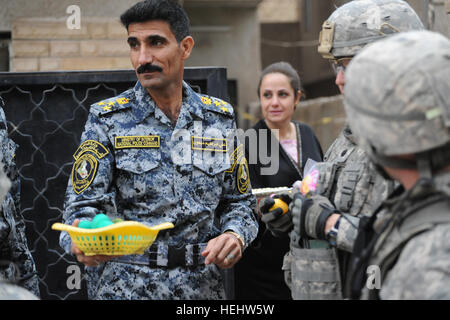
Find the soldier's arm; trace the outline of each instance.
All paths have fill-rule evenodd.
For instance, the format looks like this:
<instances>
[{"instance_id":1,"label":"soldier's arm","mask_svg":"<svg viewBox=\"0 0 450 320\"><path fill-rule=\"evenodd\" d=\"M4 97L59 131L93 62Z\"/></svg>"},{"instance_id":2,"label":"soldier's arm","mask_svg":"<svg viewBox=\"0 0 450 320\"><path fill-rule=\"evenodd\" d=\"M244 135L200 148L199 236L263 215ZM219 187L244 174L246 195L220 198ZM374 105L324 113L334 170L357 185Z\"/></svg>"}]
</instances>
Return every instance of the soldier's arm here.
<instances>
[{"instance_id":1,"label":"soldier's arm","mask_svg":"<svg viewBox=\"0 0 450 320\"><path fill-rule=\"evenodd\" d=\"M74 161L66 192L63 219L63 223L72 225L77 219L81 220L86 218L91 219L98 213L116 213L115 192L111 186L113 174L114 153L107 135L102 124L96 115L90 113L82 135L80 145L74 155ZM60 244L68 254L72 252L72 244L69 236L66 232L62 232L60 238Z\"/></svg>"},{"instance_id":2,"label":"soldier's arm","mask_svg":"<svg viewBox=\"0 0 450 320\"><path fill-rule=\"evenodd\" d=\"M222 195L216 213L218 217L222 235L210 241L205 251L205 263L216 263L220 267L230 267L236 263L240 258L243 250L256 238L258 228L258 224L256 220L256 198L252 195L247 162L245 158L243 145L239 142L237 136L233 133L229 144L234 146L230 151L232 156L230 160L231 167L225 173ZM240 254L232 262L223 260L232 247L240 247ZM234 124L233 130L237 129Z\"/></svg>"}]
</instances>

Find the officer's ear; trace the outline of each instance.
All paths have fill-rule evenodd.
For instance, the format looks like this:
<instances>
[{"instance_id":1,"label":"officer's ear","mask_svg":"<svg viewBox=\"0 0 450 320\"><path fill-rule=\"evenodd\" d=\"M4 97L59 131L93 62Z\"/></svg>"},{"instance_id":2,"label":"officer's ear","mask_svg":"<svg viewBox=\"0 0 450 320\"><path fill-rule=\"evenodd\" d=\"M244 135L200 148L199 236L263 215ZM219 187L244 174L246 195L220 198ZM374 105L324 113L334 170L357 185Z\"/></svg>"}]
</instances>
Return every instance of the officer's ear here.
<instances>
[{"instance_id":1,"label":"officer's ear","mask_svg":"<svg viewBox=\"0 0 450 320\"><path fill-rule=\"evenodd\" d=\"M193 38L190 36L186 36L180 43L180 47L182 50L182 56L183 60L184 60L188 59L191 53L195 43Z\"/></svg>"}]
</instances>

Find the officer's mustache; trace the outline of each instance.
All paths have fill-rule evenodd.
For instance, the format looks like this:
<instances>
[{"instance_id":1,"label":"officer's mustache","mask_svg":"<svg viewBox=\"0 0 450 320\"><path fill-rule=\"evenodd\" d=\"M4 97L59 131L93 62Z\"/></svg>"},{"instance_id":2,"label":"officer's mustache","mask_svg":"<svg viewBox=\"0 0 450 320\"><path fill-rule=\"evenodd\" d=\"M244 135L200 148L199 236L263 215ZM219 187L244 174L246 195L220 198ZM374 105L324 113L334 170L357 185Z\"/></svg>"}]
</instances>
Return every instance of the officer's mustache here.
<instances>
[{"instance_id":1,"label":"officer's mustache","mask_svg":"<svg viewBox=\"0 0 450 320\"><path fill-rule=\"evenodd\" d=\"M151 63L147 63L147 64L142 65L137 68L136 72L139 74L150 72L161 72L164 70L160 67L152 64Z\"/></svg>"}]
</instances>

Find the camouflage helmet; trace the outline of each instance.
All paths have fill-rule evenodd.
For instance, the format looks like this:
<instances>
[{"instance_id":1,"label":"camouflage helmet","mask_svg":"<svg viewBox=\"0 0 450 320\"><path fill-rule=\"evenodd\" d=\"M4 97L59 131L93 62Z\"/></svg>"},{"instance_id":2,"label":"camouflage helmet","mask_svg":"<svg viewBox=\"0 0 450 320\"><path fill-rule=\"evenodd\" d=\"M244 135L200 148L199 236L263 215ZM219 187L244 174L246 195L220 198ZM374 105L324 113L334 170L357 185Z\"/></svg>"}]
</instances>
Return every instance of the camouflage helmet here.
<instances>
[{"instance_id":1,"label":"camouflage helmet","mask_svg":"<svg viewBox=\"0 0 450 320\"><path fill-rule=\"evenodd\" d=\"M395 33L414 30L423 30L424 26L415 11L405 1L399 0L355 0L345 4L334 11L328 19L324 23L320 32L318 52L326 59L336 59L344 57L352 57L367 44L378 40Z\"/></svg>"},{"instance_id":2,"label":"camouflage helmet","mask_svg":"<svg viewBox=\"0 0 450 320\"><path fill-rule=\"evenodd\" d=\"M438 158L432 158L433 166L439 162L448 163L450 155L450 40L438 33L427 31L413 31L399 34L377 42L366 47L351 61L346 72L346 83L344 97L344 102L348 122L360 145L379 165L391 167L407 167L404 162L382 162L395 156L411 154L419 155L428 153L430 158L433 151L443 150L444 154L439 154Z\"/></svg>"}]
</instances>

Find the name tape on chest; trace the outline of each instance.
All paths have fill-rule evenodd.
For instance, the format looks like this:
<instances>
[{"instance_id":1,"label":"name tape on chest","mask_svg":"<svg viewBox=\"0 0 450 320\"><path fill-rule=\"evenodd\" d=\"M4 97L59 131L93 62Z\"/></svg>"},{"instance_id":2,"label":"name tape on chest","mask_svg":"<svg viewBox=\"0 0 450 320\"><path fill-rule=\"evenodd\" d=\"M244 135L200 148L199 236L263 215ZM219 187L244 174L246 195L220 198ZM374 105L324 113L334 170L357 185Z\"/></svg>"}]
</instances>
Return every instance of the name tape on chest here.
<instances>
[{"instance_id":1,"label":"name tape on chest","mask_svg":"<svg viewBox=\"0 0 450 320\"><path fill-rule=\"evenodd\" d=\"M227 140L225 139L214 138L204 137L199 137L193 136L191 137L192 149L195 150L204 150L209 151L226 152L228 151L227 144Z\"/></svg>"},{"instance_id":2,"label":"name tape on chest","mask_svg":"<svg viewBox=\"0 0 450 320\"><path fill-rule=\"evenodd\" d=\"M115 149L139 148L160 148L160 136L154 135L147 136L119 136L115 137L115 141L114 145Z\"/></svg>"}]
</instances>

